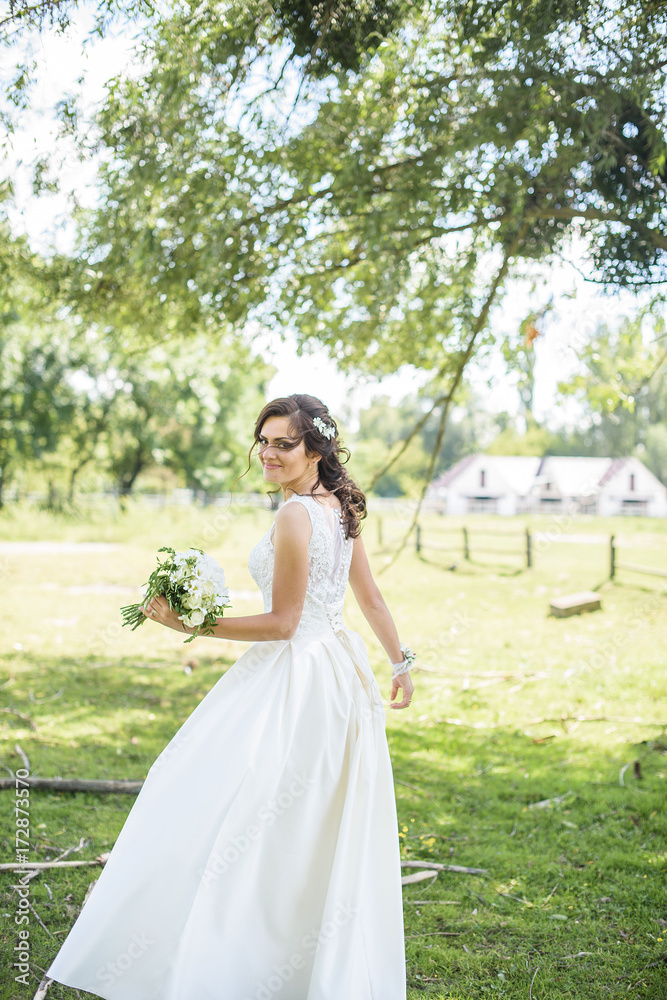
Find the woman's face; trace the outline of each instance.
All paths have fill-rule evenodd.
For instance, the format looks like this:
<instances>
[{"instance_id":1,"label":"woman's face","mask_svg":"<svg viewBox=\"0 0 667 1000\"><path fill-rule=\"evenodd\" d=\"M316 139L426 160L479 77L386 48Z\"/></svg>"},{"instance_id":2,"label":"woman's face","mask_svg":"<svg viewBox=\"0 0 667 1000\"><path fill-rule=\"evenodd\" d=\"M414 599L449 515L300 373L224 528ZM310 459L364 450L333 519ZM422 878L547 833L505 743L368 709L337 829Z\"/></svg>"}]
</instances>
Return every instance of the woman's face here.
<instances>
[{"instance_id":1,"label":"woman's face","mask_svg":"<svg viewBox=\"0 0 667 1000\"><path fill-rule=\"evenodd\" d=\"M317 465L318 455L307 456L303 439L295 438L289 431L289 417L272 416L267 418L262 426L258 442L258 453L265 481L278 484L282 487L300 485L317 473Z\"/></svg>"}]
</instances>

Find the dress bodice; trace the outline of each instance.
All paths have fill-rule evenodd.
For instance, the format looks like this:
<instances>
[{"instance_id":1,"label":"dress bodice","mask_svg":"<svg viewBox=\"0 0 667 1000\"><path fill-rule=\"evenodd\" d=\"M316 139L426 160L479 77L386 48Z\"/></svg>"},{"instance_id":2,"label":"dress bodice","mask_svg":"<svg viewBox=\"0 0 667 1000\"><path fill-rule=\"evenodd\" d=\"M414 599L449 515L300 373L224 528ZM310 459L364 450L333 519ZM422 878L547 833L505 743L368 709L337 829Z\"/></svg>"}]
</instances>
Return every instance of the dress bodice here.
<instances>
[{"instance_id":1,"label":"dress bodice","mask_svg":"<svg viewBox=\"0 0 667 1000\"><path fill-rule=\"evenodd\" d=\"M308 549L308 580L303 610L295 637L330 629L337 631L343 628L342 612L353 549L353 538L345 538L341 513L307 494L303 495L292 495L286 502L299 502L305 507L310 516L312 531ZM248 564L251 575L261 589L265 613L272 609L272 589L274 564L273 525L251 551Z\"/></svg>"}]
</instances>

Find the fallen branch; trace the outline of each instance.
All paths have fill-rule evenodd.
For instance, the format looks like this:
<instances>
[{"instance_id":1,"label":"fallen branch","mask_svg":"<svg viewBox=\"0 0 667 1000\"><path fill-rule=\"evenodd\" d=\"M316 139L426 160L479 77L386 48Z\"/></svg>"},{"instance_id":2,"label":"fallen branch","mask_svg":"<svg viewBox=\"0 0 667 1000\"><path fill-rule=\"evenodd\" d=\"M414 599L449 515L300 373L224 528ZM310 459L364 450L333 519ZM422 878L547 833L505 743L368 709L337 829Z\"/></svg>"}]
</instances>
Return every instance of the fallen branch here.
<instances>
[{"instance_id":1,"label":"fallen branch","mask_svg":"<svg viewBox=\"0 0 667 1000\"><path fill-rule=\"evenodd\" d=\"M479 899L482 904L486 906L491 906L498 909L497 904L496 904L485 899L466 884L464 884L467 891L472 895Z\"/></svg>"},{"instance_id":2,"label":"fallen branch","mask_svg":"<svg viewBox=\"0 0 667 1000\"><path fill-rule=\"evenodd\" d=\"M651 722L637 718L613 717L602 716L596 717L591 717L563 715L555 718L545 718L541 717L523 724L525 726L529 726L538 725L546 722L553 723L565 723L570 722L583 723L610 722L626 724L635 724L645 726L656 726L660 728L665 728L665 722Z\"/></svg>"},{"instance_id":3,"label":"fallen branch","mask_svg":"<svg viewBox=\"0 0 667 1000\"><path fill-rule=\"evenodd\" d=\"M0 708L0 712L13 715L19 718L30 726L31 729L37 730L37 726L34 722L31 717L10 708L6 707Z\"/></svg>"},{"instance_id":4,"label":"fallen branch","mask_svg":"<svg viewBox=\"0 0 667 1000\"><path fill-rule=\"evenodd\" d=\"M621 787L625 787L624 782L624 775L625 773L631 765L632 762L626 764L620 769L619 776L619 783Z\"/></svg>"},{"instance_id":5,"label":"fallen branch","mask_svg":"<svg viewBox=\"0 0 667 1000\"><path fill-rule=\"evenodd\" d=\"M17 742L14 747L16 753L21 757L23 764L24 770L25 768L29 773L31 769L29 759L23 750Z\"/></svg>"},{"instance_id":6,"label":"fallen branch","mask_svg":"<svg viewBox=\"0 0 667 1000\"><path fill-rule=\"evenodd\" d=\"M527 906L532 908L534 904L526 899L518 897L514 895L500 891L501 890L496 890L498 894L504 897L512 899Z\"/></svg>"},{"instance_id":7,"label":"fallen branch","mask_svg":"<svg viewBox=\"0 0 667 1000\"><path fill-rule=\"evenodd\" d=\"M406 867L429 868L434 870L468 874L486 874L488 870L486 869L467 867L454 865L450 865L434 862L414 860L403 860L400 867Z\"/></svg>"},{"instance_id":8,"label":"fallen branch","mask_svg":"<svg viewBox=\"0 0 667 1000\"><path fill-rule=\"evenodd\" d=\"M535 979L537 974L539 970L539 966L537 966L535 970L530 984L529 993L529 1000L532 1000L532 990Z\"/></svg>"},{"instance_id":9,"label":"fallen branch","mask_svg":"<svg viewBox=\"0 0 667 1000\"><path fill-rule=\"evenodd\" d=\"M431 870L424 871L419 871L407 876L403 876L401 879L401 885L407 885L423 881L426 879L436 879L438 873Z\"/></svg>"},{"instance_id":10,"label":"fallen branch","mask_svg":"<svg viewBox=\"0 0 667 1000\"><path fill-rule=\"evenodd\" d=\"M48 928L43 922L36 911L31 903L28 901L28 906L35 918L39 924L46 932L49 936L53 938L54 936Z\"/></svg>"},{"instance_id":11,"label":"fallen branch","mask_svg":"<svg viewBox=\"0 0 667 1000\"><path fill-rule=\"evenodd\" d=\"M405 786L418 793L424 795L431 797L429 794L416 786L402 780L395 778L395 783Z\"/></svg>"},{"instance_id":12,"label":"fallen branch","mask_svg":"<svg viewBox=\"0 0 667 1000\"><path fill-rule=\"evenodd\" d=\"M446 937L461 936L466 932L425 932L425 933L413 935L406 935L406 938L420 938L426 936L448 936Z\"/></svg>"},{"instance_id":13,"label":"fallen branch","mask_svg":"<svg viewBox=\"0 0 667 1000\"><path fill-rule=\"evenodd\" d=\"M611 722L621 724L648 726L654 726L661 729L665 728L665 722L654 722L637 718L611 717L602 716L596 717L590 717L561 715L557 717L540 717L527 722L516 723L516 729L526 728L547 723L559 723L564 726L568 723L590 723ZM507 723L486 723L482 722L472 723L467 723L457 718L438 718L433 721L438 724L444 724L480 730L503 728L507 728Z\"/></svg>"},{"instance_id":14,"label":"fallen branch","mask_svg":"<svg viewBox=\"0 0 667 1000\"><path fill-rule=\"evenodd\" d=\"M461 901L441 900L428 900L418 899L408 900L404 900L404 905L461 905Z\"/></svg>"},{"instance_id":15,"label":"fallen branch","mask_svg":"<svg viewBox=\"0 0 667 1000\"><path fill-rule=\"evenodd\" d=\"M55 778L28 777L24 779L19 779L23 785L27 785L36 789L42 788L73 792L82 791L89 791L102 794L109 793L119 793L138 794L143 784L143 780L107 780ZM0 778L0 789L14 788L16 779L8 778Z\"/></svg>"},{"instance_id":16,"label":"fallen branch","mask_svg":"<svg viewBox=\"0 0 667 1000\"><path fill-rule=\"evenodd\" d=\"M555 796L551 798L528 804L527 808L532 809L546 809L552 806L561 804L566 800L575 794L571 789L569 791L560 796Z\"/></svg>"},{"instance_id":17,"label":"fallen branch","mask_svg":"<svg viewBox=\"0 0 667 1000\"><path fill-rule=\"evenodd\" d=\"M543 906L545 906L551 898L552 898L558 887L558 885L555 885L544 901L542 905Z\"/></svg>"},{"instance_id":18,"label":"fallen branch","mask_svg":"<svg viewBox=\"0 0 667 1000\"><path fill-rule=\"evenodd\" d=\"M67 868L83 866L104 865L108 859L110 853L106 853L98 856L93 860L61 861L38 862L4 863L0 863L0 871L12 871L18 873L22 871L37 871L58 868Z\"/></svg>"},{"instance_id":19,"label":"fallen branch","mask_svg":"<svg viewBox=\"0 0 667 1000\"><path fill-rule=\"evenodd\" d=\"M43 1000L46 996L47 991L53 980L46 976L40 982L38 990L33 999L34 1000Z\"/></svg>"},{"instance_id":20,"label":"fallen branch","mask_svg":"<svg viewBox=\"0 0 667 1000\"><path fill-rule=\"evenodd\" d=\"M54 859L54 862L59 862L71 854L77 852L90 844L90 840L81 837L78 845L70 847L66 849ZM40 874L40 869L33 869L23 877L21 881L25 884Z\"/></svg>"},{"instance_id":21,"label":"fallen branch","mask_svg":"<svg viewBox=\"0 0 667 1000\"><path fill-rule=\"evenodd\" d=\"M82 903L82 910L87 902L94 888L98 881L99 880L95 879L89 885Z\"/></svg>"}]
</instances>

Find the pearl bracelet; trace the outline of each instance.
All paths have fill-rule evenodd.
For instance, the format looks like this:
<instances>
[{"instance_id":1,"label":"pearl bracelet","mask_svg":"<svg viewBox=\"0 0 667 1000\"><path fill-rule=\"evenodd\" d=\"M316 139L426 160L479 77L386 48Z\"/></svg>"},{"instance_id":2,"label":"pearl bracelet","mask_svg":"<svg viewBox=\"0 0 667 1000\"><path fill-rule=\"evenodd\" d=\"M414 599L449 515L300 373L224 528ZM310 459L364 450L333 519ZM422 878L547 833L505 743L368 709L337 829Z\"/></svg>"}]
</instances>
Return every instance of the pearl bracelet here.
<instances>
[{"instance_id":1,"label":"pearl bracelet","mask_svg":"<svg viewBox=\"0 0 667 1000\"><path fill-rule=\"evenodd\" d=\"M391 663L393 670L392 677L408 672L412 669L412 665L416 657L416 653L407 647L401 644L400 648L404 655L404 659L397 663Z\"/></svg>"}]
</instances>

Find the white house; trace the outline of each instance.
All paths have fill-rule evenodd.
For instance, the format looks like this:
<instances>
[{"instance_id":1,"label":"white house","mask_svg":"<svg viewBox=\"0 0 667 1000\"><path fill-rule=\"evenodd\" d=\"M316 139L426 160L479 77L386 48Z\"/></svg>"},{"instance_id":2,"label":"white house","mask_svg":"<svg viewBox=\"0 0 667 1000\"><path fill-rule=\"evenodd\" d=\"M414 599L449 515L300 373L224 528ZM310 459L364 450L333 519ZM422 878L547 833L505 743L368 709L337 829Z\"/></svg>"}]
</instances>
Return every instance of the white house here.
<instances>
[{"instance_id":1,"label":"white house","mask_svg":"<svg viewBox=\"0 0 667 1000\"><path fill-rule=\"evenodd\" d=\"M434 481L429 490L428 498L440 502L448 514L462 514L476 512L498 513L506 515L527 512L544 512L564 509L606 516L618 514L667 516L667 488L636 458L600 458L557 456L538 457L526 456L501 456L477 454L466 457Z\"/></svg>"}]
</instances>

